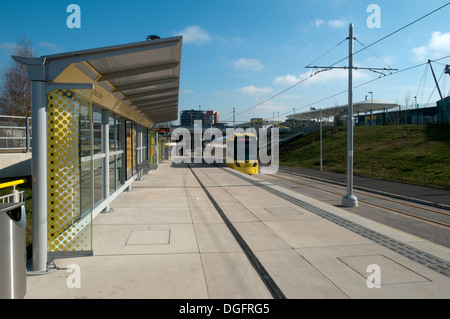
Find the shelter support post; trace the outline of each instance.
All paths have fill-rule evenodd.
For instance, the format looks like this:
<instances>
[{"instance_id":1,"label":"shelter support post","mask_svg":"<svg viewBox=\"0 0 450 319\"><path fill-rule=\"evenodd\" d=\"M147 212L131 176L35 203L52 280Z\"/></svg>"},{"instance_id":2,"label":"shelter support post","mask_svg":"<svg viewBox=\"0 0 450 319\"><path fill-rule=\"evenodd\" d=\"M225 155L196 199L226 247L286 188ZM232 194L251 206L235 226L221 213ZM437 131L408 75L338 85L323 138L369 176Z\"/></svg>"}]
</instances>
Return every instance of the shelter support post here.
<instances>
[{"instance_id":1,"label":"shelter support post","mask_svg":"<svg viewBox=\"0 0 450 319\"><path fill-rule=\"evenodd\" d=\"M33 216L32 221L32 227L33 231L32 236L32 251L33 255L32 262L33 271L43 272L47 271L47 248L48 243L47 236L48 231L47 200L47 112L46 108L47 102L47 83L43 81L32 81L32 134L33 138L32 159L32 212Z\"/></svg>"}]
</instances>

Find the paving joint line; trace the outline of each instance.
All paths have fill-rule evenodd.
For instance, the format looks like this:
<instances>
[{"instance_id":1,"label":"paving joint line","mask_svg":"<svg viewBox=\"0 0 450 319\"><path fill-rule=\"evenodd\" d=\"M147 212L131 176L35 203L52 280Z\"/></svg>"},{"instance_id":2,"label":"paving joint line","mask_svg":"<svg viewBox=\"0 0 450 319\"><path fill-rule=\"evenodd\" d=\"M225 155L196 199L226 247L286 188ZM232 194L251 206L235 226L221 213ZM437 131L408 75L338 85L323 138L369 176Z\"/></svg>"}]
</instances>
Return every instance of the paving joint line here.
<instances>
[{"instance_id":1,"label":"paving joint line","mask_svg":"<svg viewBox=\"0 0 450 319\"><path fill-rule=\"evenodd\" d=\"M290 195L286 194L258 181L253 180L245 176L243 176L229 169L217 166L223 170L256 186L267 191L272 194L284 199L294 204L334 223L366 238L401 255L406 257L450 278L450 263L440 258L413 247L409 245L382 234L363 226L331 213L323 209L303 201Z\"/></svg>"},{"instance_id":2,"label":"paving joint line","mask_svg":"<svg viewBox=\"0 0 450 319\"><path fill-rule=\"evenodd\" d=\"M231 222L218 204L201 181L189 164L186 164L214 206L228 228L248 259L251 264L263 282L266 287L274 298L275 299L286 299L286 297L282 291L264 267L257 257Z\"/></svg>"}]
</instances>

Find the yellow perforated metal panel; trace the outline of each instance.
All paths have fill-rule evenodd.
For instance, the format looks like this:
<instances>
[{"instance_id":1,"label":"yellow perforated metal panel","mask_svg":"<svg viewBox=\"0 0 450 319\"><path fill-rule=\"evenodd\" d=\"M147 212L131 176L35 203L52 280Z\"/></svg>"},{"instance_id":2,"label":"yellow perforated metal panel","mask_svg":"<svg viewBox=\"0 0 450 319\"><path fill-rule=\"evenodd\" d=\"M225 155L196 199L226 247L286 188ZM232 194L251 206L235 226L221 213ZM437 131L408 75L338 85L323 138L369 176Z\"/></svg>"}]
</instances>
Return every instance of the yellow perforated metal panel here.
<instances>
[{"instance_id":1,"label":"yellow perforated metal panel","mask_svg":"<svg viewBox=\"0 0 450 319\"><path fill-rule=\"evenodd\" d=\"M91 139L92 129L91 116L92 112L91 101L91 90L53 90L48 95L48 248L49 252L92 250L92 244L92 182L92 152Z\"/></svg>"}]
</instances>

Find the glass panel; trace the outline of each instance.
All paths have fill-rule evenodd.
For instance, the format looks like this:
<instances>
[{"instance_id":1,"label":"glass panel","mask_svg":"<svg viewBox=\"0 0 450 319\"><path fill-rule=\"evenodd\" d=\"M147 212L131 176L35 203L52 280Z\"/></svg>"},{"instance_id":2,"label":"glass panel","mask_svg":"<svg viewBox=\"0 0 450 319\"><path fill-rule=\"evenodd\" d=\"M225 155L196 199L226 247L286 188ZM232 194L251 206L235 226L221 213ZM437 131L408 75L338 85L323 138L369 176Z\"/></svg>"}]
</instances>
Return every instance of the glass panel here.
<instances>
[{"instance_id":1,"label":"glass panel","mask_svg":"<svg viewBox=\"0 0 450 319\"><path fill-rule=\"evenodd\" d=\"M93 162L94 187L94 205L97 205L100 201L104 199L103 184L103 174L104 158L99 158L101 159L95 159Z\"/></svg>"},{"instance_id":2,"label":"glass panel","mask_svg":"<svg viewBox=\"0 0 450 319\"><path fill-rule=\"evenodd\" d=\"M126 164L127 174L126 176L127 180L131 178L133 174L133 148L132 127L132 123L128 121L126 123Z\"/></svg>"},{"instance_id":3,"label":"glass panel","mask_svg":"<svg viewBox=\"0 0 450 319\"><path fill-rule=\"evenodd\" d=\"M116 124L117 120L113 117L110 116L109 119L109 150L112 151L116 151Z\"/></svg>"},{"instance_id":4,"label":"glass panel","mask_svg":"<svg viewBox=\"0 0 450 319\"><path fill-rule=\"evenodd\" d=\"M97 109L94 109L93 114L93 144L94 154L102 153L104 152L103 145L102 132L103 134L102 125L102 111Z\"/></svg>"},{"instance_id":5,"label":"glass panel","mask_svg":"<svg viewBox=\"0 0 450 319\"><path fill-rule=\"evenodd\" d=\"M150 161L151 164L155 164L156 163L155 156L156 151L155 148L155 133L152 131L150 131L150 144L149 142L150 147L149 151Z\"/></svg>"},{"instance_id":6,"label":"glass panel","mask_svg":"<svg viewBox=\"0 0 450 319\"><path fill-rule=\"evenodd\" d=\"M122 139L123 132L122 129L122 120L118 119L117 118L116 125L116 146L118 151L121 150L123 150Z\"/></svg>"},{"instance_id":7,"label":"glass panel","mask_svg":"<svg viewBox=\"0 0 450 319\"><path fill-rule=\"evenodd\" d=\"M92 231L91 227L92 219L91 178L92 174L91 161L91 116L92 112L91 103L91 90L53 90L47 95L48 105L48 230L48 252L92 250Z\"/></svg>"},{"instance_id":8,"label":"glass panel","mask_svg":"<svg viewBox=\"0 0 450 319\"><path fill-rule=\"evenodd\" d=\"M116 182L116 156L110 156L109 159L109 193L111 193L115 190L117 185Z\"/></svg>"},{"instance_id":9,"label":"glass panel","mask_svg":"<svg viewBox=\"0 0 450 319\"><path fill-rule=\"evenodd\" d=\"M136 123L132 123L132 129L133 147L132 153L133 167L133 175L136 174L136 169L137 151L137 125Z\"/></svg>"},{"instance_id":10,"label":"glass panel","mask_svg":"<svg viewBox=\"0 0 450 319\"><path fill-rule=\"evenodd\" d=\"M116 188L118 188L122 183L121 178L124 167L123 166L123 158L122 154L120 154L116 156Z\"/></svg>"}]
</instances>

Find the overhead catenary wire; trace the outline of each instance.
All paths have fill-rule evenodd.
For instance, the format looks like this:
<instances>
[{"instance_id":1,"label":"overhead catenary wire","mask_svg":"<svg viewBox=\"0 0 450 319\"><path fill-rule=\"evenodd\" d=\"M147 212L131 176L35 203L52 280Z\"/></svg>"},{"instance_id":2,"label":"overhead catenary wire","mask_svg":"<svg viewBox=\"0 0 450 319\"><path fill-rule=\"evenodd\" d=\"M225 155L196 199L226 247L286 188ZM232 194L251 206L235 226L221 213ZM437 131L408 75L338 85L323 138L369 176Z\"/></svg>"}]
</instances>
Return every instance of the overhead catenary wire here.
<instances>
[{"instance_id":1,"label":"overhead catenary wire","mask_svg":"<svg viewBox=\"0 0 450 319\"><path fill-rule=\"evenodd\" d=\"M375 78L355 86L353 87L356 89L362 87L366 85L385 78L414 69L423 66L427 66L429 62L424 62L419 64L405 68L401 70L396 71L382 77ZM339 92L331 95L317 101L313 102L301 107L296 107L297 110L301 110L323 102L330 99L346 93L348 92L348 89ZM450 58L450 55L449 55L433 60L430 62L437 62L445 59ZM281 116L284 115L293 114L289 111L286 111L288 112L278 114ZM265 103L267 100L257 105L258 106L263 103ZM247 122L245 121L239 121L242 122ZM280 92L278 95L281 94ZM240 113L241 114L245 112Z\"/></svg>"},{"instance_id":2,"label":"overhead catenary wire","mask_svg":"<svg viewBox=\"0 0 450 319\"><path fill-rule=\"evenodd\" d=\"M436 9L426 14L402 27L375 41L365 47L363 44L363 48L353 53L353 56L365 50L367 50L371 47L386 39L407 28L416 23L437 12L450 5L450 1ZM321 72L330 70L330 68L341 62L348 59L350 57L348 56L331 65L331 67L320 71L319 70L312 74L308 77L301 80L287 88L276 94L253 106L236 115L237 116L241 115L269 101L308 80L312 77L316 75ZM337 45L323 54L312 62L311 61L310 65L333 50L342 43L345 39ZM423 63L416 66L392 73L388 74L390 75L397 74L408 70L412 68L418 67L423 65L427 63ZM369 81L361 85L365 85L374 81L383 77L379 77L379 78ZM335 93L332 97L342 94L348 91L348 89L340 93L336 94ZM329 98L320 100L323 101L329 99ZM307 106L313 105L319 103L318 102ZM290 113L288 111L287 113L283 113L283 115ZM435 60L435 61L443 59L443 58ZM359 86L354 87L358 88Z\"/></svg>"},{"instance_id":3,"label":"overhead catenary wire","mask_svg":"<svg viewBox=\"0 0 450 319\"><path fill-rule=\"evenodd\" d=\"M320 56L310 63L307 65L310 66L317 61L328 54L332 51L338 47L348 39L345 39L343 40L337 44L337 45L330 49L326 52Z\"/></svg>"},{"instance_id":4,"label":"overhead catenary wire","mask_svg":"<svg viewBox=\"0 0 450 319\"><path fill-rule=\"evenodd\" d=\"M251 107L235 115L236 116L242 115L243 114L269 101L282 94L296 86L306 81L320 72L316 72L316 73L310 75L309 77L305 78L291 86L278 93ZM225 122L229 120L228 118Z\"/></svg>"},{"instance_id":5,"label":"overhead catenary wire","mask_svg":"<svg viewBox=\"0 0 450 319\"><path fill-rule=\"evenodd\" d=\"M362 87L366 85L385 78L417 68L428 64L428 62L424 62L410 67L405 68L387 75L384 77L379 77L368 81L358 85L354 86L355 89ZM344 90L340 92L339 92L317 101L309 104L302 107L296 108L297 109L301 110L307 108L335 97L348 92L348 90ZM435 60L432 60L432 62L435 62L449 58L450 58L450 54L446 56L442 57ZM279 115L287 115L291 113L292 112L288 112L284 113Z\"/></svg>"},{"instance_id":6,"label":"overhead catenary wire","mask_svg":"<svg viewBox=\"0 0 450 319\"><path fill-rule=\"evenodd\" d=\"M384 61L380 58L374 53L369 49L368 50L369 52L377 58L380 62L384 64L390 69L392 69L390 65L389 65ZM357 41L362 47L366 47L363 43L356 38L355 37L355 41Z\"/></svg>"},{"instance_id":7,"label":"overhead catenary wire","mask_svg":"<svg viewBox=\"0 0 450 319\"><path fill-rule=\"evenodd\" d=\"M284 90L251 107L237 114L235 114L235 117L243 114L273 99L278 96L308 80L312 77L316 75L321 72L328 71L326 70L323 70L319 71L312 71L309 77L303 79ZM325 56L338 47L347 40L345 39L344 39L336 45L320 56L310 63L309 65L313 64L315 62L321 58ZM231 120L231 118L227 118L224 122ZM230 114L229 112L227 115Z\"/></svg>"},{"instance_id":8,"label":"overhead catenary wire","mask_svg":"<svg viewBox=\"0 0 450 319\"><path fill-rule=\"evenodd\" d=\"M406 25L398 29L379 39L375 41L361 49L352 54L355 55L363 51L388 38L401 31L418 22L435 13L441 10L447 6L450 5L450 2L447 2L447 3L436 9L413 21ZM348 56L336 62L331 66L333 66L349 58L348 57Z\"/></svg>"}]
</instances>

